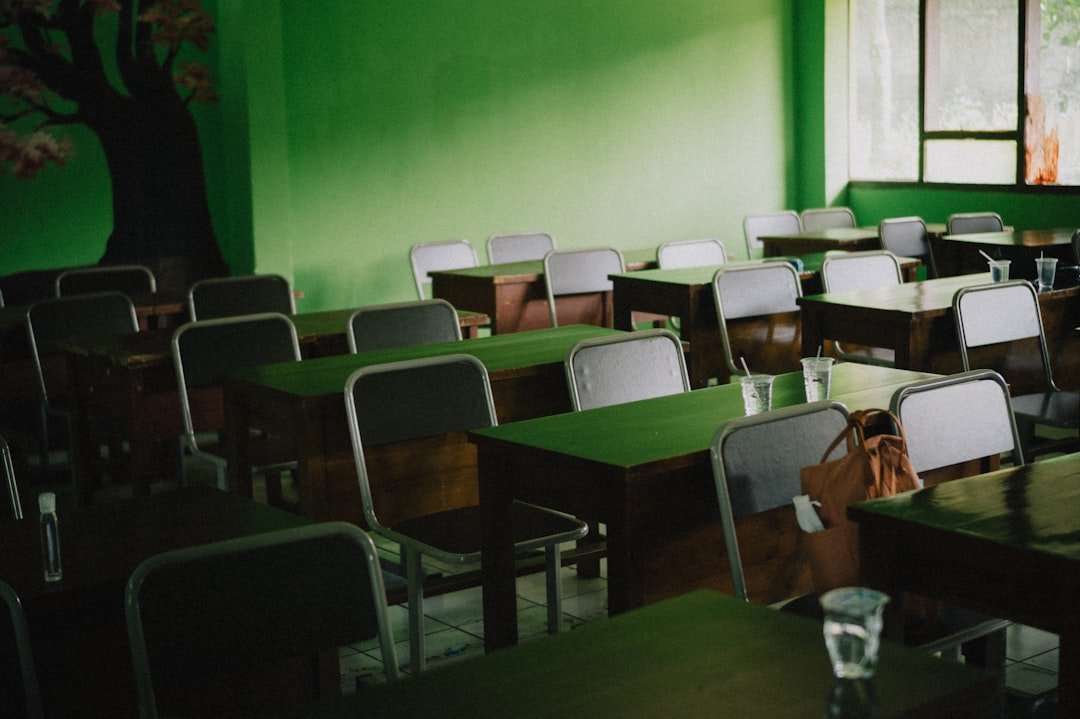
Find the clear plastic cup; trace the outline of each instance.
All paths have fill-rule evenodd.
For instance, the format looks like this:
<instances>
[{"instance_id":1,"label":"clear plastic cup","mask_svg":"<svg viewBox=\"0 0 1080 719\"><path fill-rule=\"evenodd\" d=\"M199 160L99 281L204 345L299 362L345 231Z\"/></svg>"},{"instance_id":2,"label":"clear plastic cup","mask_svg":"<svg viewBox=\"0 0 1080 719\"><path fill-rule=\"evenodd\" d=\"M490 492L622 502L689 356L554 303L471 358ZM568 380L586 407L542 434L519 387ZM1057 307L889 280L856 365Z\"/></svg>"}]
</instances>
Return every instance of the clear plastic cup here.
<instances>
[{"instance_id":1,"label":"clear plastic cup","mask_svg":"<svg viewBox=\"0 0 1080 719\"><path fill-rule=\"evenodd\" d=\"M834 360L829 357L810 357L801 359L806 400L811 402L828 399L831 385L831 371Z\"/></svg>"},{"instance_id":2,"label":"clear plastic cup","mask_svg":"<svg viewBox=\"0 0 1080 719\"><path fill-rule=\"evenodd\" d=\"M991 275L992 282L997 283L1008 281L1009 277L1009 269L1011 262L1010 260L995 260L988 263Z\"/></svg>"},{"instance_id":3,"label":"clear plastic cup","mask_svg":"<svg viewBox=\"0 0 1080 719\"><path fill-rule=\"evenodd\" d=\"M752 374L752 375L740 377L740 381L745 414L750 416L771 410L772 390L774 376L763 374Z\"/></svg>"},{"instance_id":4,"label":"clear plastic cup","mask_svg":"<svg viewBox=\"0 0 1080 719\"><path fill-rule=\"evenodd\" d=\"M861 587L843 587L826 592L819 598L824 611L823 634L835 677L839 679L868 679L875 674L883 620L883 608L890 598L885 593Z\"/></svg>"},{"instance_id":5,"label":"clear plastic cup","mask_svg":"<svg viewBox=\"0 0 1080 719\"><path fill-rule=\"evenodd\" d=\"M1042 291L1052 289L1054 285L1058 259L1051 257L1041 257L1036 259L1038 290Z\"/></svg>"}]
</instances>

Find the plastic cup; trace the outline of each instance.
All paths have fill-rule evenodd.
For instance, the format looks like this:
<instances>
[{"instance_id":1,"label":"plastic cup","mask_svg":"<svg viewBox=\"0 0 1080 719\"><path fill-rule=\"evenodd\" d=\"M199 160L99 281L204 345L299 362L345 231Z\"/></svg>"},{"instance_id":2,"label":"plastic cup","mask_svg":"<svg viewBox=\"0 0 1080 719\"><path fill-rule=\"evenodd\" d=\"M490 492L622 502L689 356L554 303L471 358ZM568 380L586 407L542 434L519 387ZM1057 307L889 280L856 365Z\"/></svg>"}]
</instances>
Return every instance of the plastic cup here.
<instances>
[{"instance_id":1,"label":"plastic cup","mask_svg":"<svg viewBox=\"0 0 1080 719\"><path fill-rule=\"evenodd\" d=\"M992 282L997 283L1008 281L1009 277L1009 272L1010 260L997 260L988 262L991 275Z\"/></svg>"},{"instance_id":2,"label":"plastic cup","mask_svg":"<svg viewBox=\"0 0 1080 719\"><path fill-rule=\"evenodd\" d=\"M803 374L805 394L807 402L811 402L828 399L830 390L831 378L831 371L834 360L830 357L810 357L801 359Z\"/></svg>"},{"instance_id":3,"label":"plastic cup","mask_svg":"<svg viewBox=\"0 0 1080 719\"><path fill-rule=\"evenodd\" d=\"M773 376L762 374L747 375L740 378L745 415L749 416L769 411L771 407Z\"/></svg>"},{"instance_id":4,"label":"plastic cup","mask_svg":"<svg viewBox=\"0 0 1080 719\"><path fill-rule=\"evenodd\" d=\"M819 598L824 611L823 634L835 677L839 679L869 679L875 674L882 626L884 605L890 600L887 594L862 587L844 587L827 592Z\"/></svg>"},{"instance_id":5,"label":"plastic cup","mask_svg":"<svg viewBox=\"0 0 1080 719\"><path fill-rule=\"evenodd\" d=\"M1051 257L1041 257L1036 259L1038 289L1041 291L1052 289L1054 285L1058 259Z\"/></svg>"}]
</instances>

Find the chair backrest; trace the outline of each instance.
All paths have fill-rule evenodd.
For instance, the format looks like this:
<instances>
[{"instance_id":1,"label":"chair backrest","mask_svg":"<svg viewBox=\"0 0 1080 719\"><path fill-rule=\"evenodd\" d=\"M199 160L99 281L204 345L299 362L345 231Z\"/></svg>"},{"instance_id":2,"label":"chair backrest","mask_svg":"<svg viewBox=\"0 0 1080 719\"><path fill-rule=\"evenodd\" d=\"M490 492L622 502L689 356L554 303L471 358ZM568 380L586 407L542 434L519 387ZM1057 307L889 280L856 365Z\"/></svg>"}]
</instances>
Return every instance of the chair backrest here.
<instances>
[{"instance_id":1,"label":"chair backrest","mask_svg":"<svg viewBox=\"0 0 1080 719\"><path fill-rule=\"evenodd\" d=\"M798 275L790 263L783 261L775 261L758 264L718 269L713 280L714 299L718 316L722 342L729 371L734 374L742 374L743 370L737 361L732 343L732 332L728 325L729 321L798 311L797 298L801 297L801 286ZM779 328L770 327L770 336L760 339L771 345L801 343L800 327L796 327L796 332L787 337L774 336L772 331ZM753 370L764 372L769 370L759 365Z\"/></svg>"},{"instance_id":2,"label":"chair backrest","mask_svg":"<svg viewBox=\"0 0 1080 719\"><path fill-rule=\"evenodd\" d=\"M40 719L43 715L28 626L20 600L12 588L5 581L0 581L0 667L4 680L0 682L0 716L13 718Z\"/></svg>"},{"instance_id":3,"label":"chair backrest","mask_svg":"<svg viewBox=\"0 0 1080 719\"><path fill-rule=\"evenodd\" d=\"M458 317L455 308L443 299L432 299L390 304L362 308L357 310L350 316L347 326L347 336L349 348L352 353L436 343L458 341L462 338Z\"/></svg>"},{"instance_id":4,"label":"chair backrest","mask_svg":"<svg viewBox=\"0 0 1080 719\"><path fill-rule=\"evenodd\" d=\"M1041 356L1046 389L1055 389L1036 290L1026 279L1005 282L966 287L957 291L953 298L953 316L958 337L964 370L970 370L972 349L1028 340L1036 340ZM1019 362L1027 367L1029 355L1025 347ZM995 366L994 369L1010 374L1007 366ZM1006 355L998 360L1007 364L1010 360ZM1019 394L1018 388L1014 386L1013 392ZM1013 385L1021 378L1013 379Z\"/></svg>"},{"instance_id":5,"label":"chair backrest","mask_svg":"<svg viewBox=\"0 0 1080 719\"><path fill-rule=\"evenodd\" d=\"M960 234L994 232L1001 232L1004 226L1002 219L999 214L992 212L974 212L970 213L954 213L947 218L947 234Z\"/></svg>"},{"instance_id":6,"label":"chair backrest","mask_svg":"<svg viewBox=\"0 0 1080 719\"><path fill-rule=\"evenodd\" d=\"M582 410L689 391L690 387L681 343L678 337L668 330L657 329L629 333L579 342L569 352L565 361L565 367L573 409Z\"/></svg>"},{"instance_id":7,"label":"chair backrest","mask_svg":"<svg viewBox=\"0 0 1080 719\"><path fill-rule=\"evenodd\" d=\"M119 292L111 292L46 299L35 303L28 309L26 321L32 357L38 382L39 397L44 405L51 405L54 400L67 394L66 373L52 373L46 366L52 358L63 353L63 343L80 338L131 333L138 331L138 322L133 304L128 296Z\"/></svg>"},{"instance_id":8,"label":"chair backrest","mask_svg":"<svg viewBox=\"0 0 1080 719\"><path fill-rule=\"evenodd\" d=\"M272 312L288 315L295 314L295 302L292 289L288 281L280 275L265 274L231 277L208 278L193 283L188 292L188 308L192 321L206 320Z\"/></svg>"},{"instance_id":9,"label":"chair backrest","mask_svg":"<svg viewBox=\"0 0 1080 719\"><path fill-rule=\"evenodd\" d=\"M711 447L711 457L725 543L736 596L749 599L734 520L789 505L793 498L802 494L800 475L802 467L820 462L830 443L847 426L848 414L845 405L826 400L789 407L731 421L716 432ZM835 459L846 453L846 446L842 443L829 457Z\"/></svg>"},{"instance_id":10,"label":"chair backrest","mask_svg":"<svg viewBox=\"0 0 1080 719\"><path fill-rule=\"evenodd\" d=\"M479 264L475 251L467 240L462 239L452 241L415 244L410 251L410 261L418 298L424 300L426 296L424 288L431 280L429 273L433 271L450 270L474 267Z\"/></svg>"},{"instance_id":11,"label":"chair backrest","mask_svg":"<svg viewBox=\"0 0 1080 719\"><path fill-rule=\"evenodd\" d=\"M856 224L855 217L852 210L846 207L829 207L825 208L818 208L804 209L800 215L803 231L813 231L836 228L854 228Z\"/></svg>"},{"instance_id":12,"label":"chair backrest","mask_svg":"<svg viewBox=\"0 0 1080 719\"><path fill-rule=\"evenodd\" d=\"M540 232L524 233L500 234L490 236L487 242L487 252L489 264L501 264L518 262L542 260L547 253L555 249L554 239L548 233Z\"/></svg>"},{"instance_id":13,"label":"chair backrest","mask_svg":"<svg viewBox=\"0 0 1080 719\"><path fill-rule=\"evenodd\" d=\"M920 474L986 457L995 457L1004 452L1012 452L1015 465L1024 463L1007 387L1001 376L991 370L977 370L912 383L897 390L891 399L891 410L900 420L906 436L908 452L914 468Z\"/></svg>"},{"instance_id":14,"label":"chair backrest","mask_svg":"<svg viewBox=\"0 0 1080 719\"><path fill-rule=\"evenodd\" d=\"M749 214L744 217L743 223L744 235L749 259L753 257L763 249L763 244L759 238L764 236L795 233L802 230L802 224L799 216L796 212L788 210L779 212L763 214Z\"/></svg>"},{"instance_id":15,"label":"chair backrest","mask_svg":"<svg viewBox=\"0 0 1080 719\"><path fill-rule=\"evenodd\" d=\"M841 292L899 285L903 282L900 264L896 256L887 251L869 251L827 256L822 263L821 278L825 292Z\"/></svg>"},{"instance_id":16,"label":"chair backrest","mask_svg":"<svg viewBox=\"0 0 1080 719\"><path fill-rule=\"evenodd\" d=\"M726 252L722 243L715 239L696 239L690 240L668 242L660 245L657 251L658 266L662 269L672 269L724 264L726 260Z\"/></svg>"},{"instance_id":17,"label":"chair backrest","mask_svg":"<svg viewBox=\"0 0 1080 719\"><path fill-rule=\"evenodd\" d=\"M621 253L617 249L605 247L570 250L555 250L547 254L544 259L544 270L545 284L552 326L558 326L556 298L563 295L610 292L613 285L608 275L621 273L626 270Z\"/></svg>"},{"instance_id":18,"label":"chair backrest","mask_svg":"<svg viewBox=\"0 0 1080 719\"><path fill-rule=\"evenodd\" d=\"M64 271L57 276L54 286L55 296L60 297L92 293L118 291L130 295L136 295L156 292L156 278L150 269L142 265L116 265L108 266L77 268Z\"/></svg>"},{"instance_id":19,"label":"chair backrest","mask_svg":"<svg viewBox=\"0 0 1080 719\"><path fill-rule=\"evenodd\" d=\"M387 678L397 679L397 660L386 608L385 590L374 543L359 527L341 522L326 522L167 552L145 560L134 571L125 590L125 609L141 717L157 717L157 713L194 716L237 716L257 714L245 703L253 697L273 702L277 675L260 673L273 661L291 659L378 637ZM227 695L223 697L201 690L205 682ZM307 677L290 677L311 682L311 662L307 662Z\"/></svg>"},{"instance_id":20,"label":"chair backrest","mask_svg":"<svg viewBox=\"0 0 1080 719\"><path fill-rule=\"evenodd\" d=\"M345 406L363 503L365 519L371 529L387 526L408 517L425 515L455 505L461 506L475 504L476 497L453 497L448 495L448 486L439 481L439 476L451 463L439 468L439 453L457 451L444 443L432 448L425 458L434 468L430 475L418 465L411 469L417 484L428 482L421 498L404 506L388 506L380 501L367 460L368 449L380 445L448 435L496 425L497 421L487 370L475 357L455 354L363 367L352 373L345 383ZM463 439L458 445L472 453L476 450Z\"/></svg>"},{"instance_id":21,"label":"chair backrest","mask_svg":"<svg viewBox=\"0 0 1080 719\"><path fill-rule=\"evenodd\" d=\"M883 249L898 256L921 258L928 266L928 274L932 277L936 276L936 270L933 264L932 250L928 240L925 222L920 217L913 216L884 219L879 225L879 236Z\"/></svg>"},{"instance_id":22,"label":"chair backrest","mask_svg":"<svg viewBox=\"0 0 1080 719\"><path fill-rule=\"evenodd\" d=\"M204 429L216 431L223 426L223 411L209 427L195 427L190 396L193 390L220 385L223 376L229 371L266 364L299 361L300 353L295 327L287 316L276 312L199 321L180 326L172 333L171 348L185 433L193 443L195 433Z\"/></svg>"},{"instance_id":23,"label":"chair backrest","mask_svg":"<svg viewBox=\"0 0 1080 719\"><path fill-rule=\"evenodd\" d=\"M21 504L21 500L15 475L11 452L9 446L4 438L0 435L0 468L3 472L10 505L13 519L18 520L23 518L23 514Z\"/></svg>"}]
</instances>

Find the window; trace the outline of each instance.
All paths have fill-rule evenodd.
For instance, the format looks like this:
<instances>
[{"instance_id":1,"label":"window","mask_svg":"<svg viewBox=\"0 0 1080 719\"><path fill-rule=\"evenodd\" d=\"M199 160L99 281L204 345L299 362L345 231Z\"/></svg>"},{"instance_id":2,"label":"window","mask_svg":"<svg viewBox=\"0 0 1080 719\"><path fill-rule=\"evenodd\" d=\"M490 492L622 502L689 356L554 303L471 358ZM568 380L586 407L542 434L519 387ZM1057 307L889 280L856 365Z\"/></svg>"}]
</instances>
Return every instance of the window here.
<instances>
[{"instance_id":1,"label":"window","mask_svg":"<svg viewBox=\"0 0 1080 719\"><path fill-rule=\"evenodd\" d=\"M1080 0L850 0L850 174L853 179L979 184L1080 185Z\"/></svg>"}]
</instances>

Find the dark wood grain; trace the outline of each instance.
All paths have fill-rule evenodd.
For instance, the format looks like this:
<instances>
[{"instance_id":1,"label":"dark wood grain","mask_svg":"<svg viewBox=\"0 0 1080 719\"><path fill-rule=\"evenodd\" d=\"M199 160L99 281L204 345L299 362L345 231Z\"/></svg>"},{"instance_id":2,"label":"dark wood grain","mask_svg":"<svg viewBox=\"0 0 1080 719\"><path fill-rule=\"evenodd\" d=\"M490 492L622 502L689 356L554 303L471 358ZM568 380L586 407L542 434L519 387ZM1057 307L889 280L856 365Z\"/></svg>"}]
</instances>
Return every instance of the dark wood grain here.
<instances>
[{"instance_id":1,"label":"dark wood grain","mask_svg":"<svg viewBox=\"0 0 1080 719\"><path fill-rule=\"evenodd\" d=\"M1035 258L1041 256L1056 257L1061 265L1075 265L1076 261L1071 249L1071 237L1075 229L1061 229L1031 230L951 235L931 239L931 245L937 267L942 276L958 275L986 271L987 261L979 252L983 252L997 259L1011 260L1010 279L1027 279L1034 282L1036 278Z\"/></svg>"}]
</instances>

